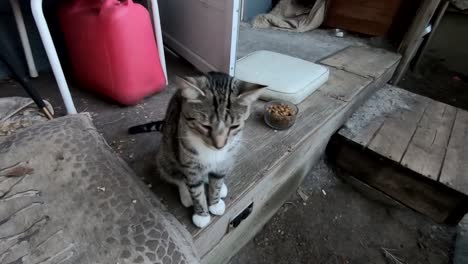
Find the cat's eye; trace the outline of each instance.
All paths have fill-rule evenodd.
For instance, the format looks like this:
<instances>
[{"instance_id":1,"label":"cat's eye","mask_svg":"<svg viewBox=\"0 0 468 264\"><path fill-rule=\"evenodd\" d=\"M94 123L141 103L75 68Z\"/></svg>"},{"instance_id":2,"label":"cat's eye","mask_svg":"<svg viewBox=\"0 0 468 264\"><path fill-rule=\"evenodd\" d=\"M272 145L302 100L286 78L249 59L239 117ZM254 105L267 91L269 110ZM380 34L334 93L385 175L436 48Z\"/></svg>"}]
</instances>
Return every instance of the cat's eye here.
<instances>
[{"instance_id":1,"label":"cat's eye","mask_svg":"<svg viewBox=\"0 0 468 264\"><path fill-rule=\"evenodd\" d=\"M232 130L238 129L240 126L241 125L233 125L229 128Z\"/></svg>"},{"instance_id":2,"label":"cat's eye","mask_svg":"<svg viewBox=\"0 0 468 264\"><path fill-rule=\"evenodd\" d=\"M205 130L210 131L211 130L211 126L207 125L202 125L202 126Z\"/></svg>"},{"instance_id":3,"label":"cat's eye","mask_svg":"<svg viewBox=\"0 0 468 264\"><path fill-rule=\"evenodd\" d=\"M197 119L190 117L186 117L184 118L188 121L193 121Z\"/></svg>"}]
</instances>

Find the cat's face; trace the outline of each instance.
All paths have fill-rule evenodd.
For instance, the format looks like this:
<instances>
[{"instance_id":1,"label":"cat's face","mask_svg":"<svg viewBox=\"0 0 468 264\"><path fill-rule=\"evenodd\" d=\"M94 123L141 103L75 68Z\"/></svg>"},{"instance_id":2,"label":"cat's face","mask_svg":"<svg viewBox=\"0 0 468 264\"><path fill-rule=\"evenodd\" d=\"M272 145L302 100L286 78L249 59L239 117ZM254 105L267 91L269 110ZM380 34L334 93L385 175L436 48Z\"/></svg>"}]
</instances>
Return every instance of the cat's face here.
<instances>
[{"instance_id":1,"label":"cat's face","mask_svg":"<svg viewBox=\"0 0 468 264\"><path fill-rule=\"evenodd\" d=\"M183 120L194 134L202 139L206 145L217 149L221 149L228 145L239 132L243 129L245 122L249 116L251 104L259 97L265 86L245 82L234 79L228 75L220 73L210 73L206 76L178 78L177 83L184 99L181 116Z\"/></svg>"}]
</instances>

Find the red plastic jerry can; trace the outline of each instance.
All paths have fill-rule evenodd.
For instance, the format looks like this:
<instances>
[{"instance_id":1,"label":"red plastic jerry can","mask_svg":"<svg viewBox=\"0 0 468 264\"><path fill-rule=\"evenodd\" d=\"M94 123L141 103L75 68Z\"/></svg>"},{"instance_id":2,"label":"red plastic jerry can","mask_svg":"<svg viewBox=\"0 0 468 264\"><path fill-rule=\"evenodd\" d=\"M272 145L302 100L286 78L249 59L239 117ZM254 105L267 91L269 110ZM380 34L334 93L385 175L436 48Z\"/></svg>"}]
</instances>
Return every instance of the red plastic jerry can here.
<instances>
[{"instance_id":1,"label":"red plastic jerry can","mask_svg":"<svg viewBox=\"0 0 468 264\"><path fill-rule=\"evenodd\" d=\"M166 82L159 56L149 13L144 7L129 0L122 1L114 0L74 0L63 5L59 10L59 17L75 77L79 84L85 88L93 90L118 102L125 105L135 104L145 97L149 95L163 90Z\"/></svg>"}]
</instances>

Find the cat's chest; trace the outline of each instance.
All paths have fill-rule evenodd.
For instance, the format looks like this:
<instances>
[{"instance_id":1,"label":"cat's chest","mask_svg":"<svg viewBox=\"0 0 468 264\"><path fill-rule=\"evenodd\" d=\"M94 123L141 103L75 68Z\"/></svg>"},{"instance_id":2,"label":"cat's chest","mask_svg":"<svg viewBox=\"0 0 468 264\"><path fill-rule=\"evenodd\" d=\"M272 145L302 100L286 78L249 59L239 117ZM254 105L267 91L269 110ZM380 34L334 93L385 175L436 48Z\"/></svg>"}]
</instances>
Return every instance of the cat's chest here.
<instances>
[{"instance_id":1,"label":"cat's chest","mask_svg":"<svg viewBox=\"0 0 468 264\"><path fill-rule=\"evenodd\" d=\"M220 150L216 150L202 146L195 147L198 153L198 161L202 164L209 169L214 170L219 169L223 169L227 166L226 162L228 162L232 158L228 151L224 149Z\"/></svg>"},{"instance_id":2,"label":"cat's chest","mask_svg":"<svg viewBox=\"0 0 468 264\"><path fill-rule=\"evenodd\" d=\"M212 172L224 172L232 166L234 159L235 143L231 143L225 146L223 149L219 150L206 146L201 140L196 139L191 142L193 147L197 153L196 158L198 163L200 163L207 171Z\"/></svg>"}]
</instances>

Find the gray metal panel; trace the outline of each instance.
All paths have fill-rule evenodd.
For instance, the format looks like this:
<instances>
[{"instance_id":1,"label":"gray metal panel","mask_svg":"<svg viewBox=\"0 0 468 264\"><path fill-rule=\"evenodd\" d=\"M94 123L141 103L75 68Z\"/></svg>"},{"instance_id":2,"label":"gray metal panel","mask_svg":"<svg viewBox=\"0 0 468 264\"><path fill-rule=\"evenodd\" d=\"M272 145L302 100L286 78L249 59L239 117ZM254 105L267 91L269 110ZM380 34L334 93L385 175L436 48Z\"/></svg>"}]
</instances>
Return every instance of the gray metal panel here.
<instances>
[{"instance_id":1,"label":"gray metal panel","mask_svg":"<svg viewBox=\"0 0 468 264\"><path fill-rule=\"evenodd\" d=\"M233 0L159 0L161 21L165 43L190 62L201 71L207 71L216 70L225 72L229 72L230 60L233 10Z\"/></svg>"},{"instance_id":2,"label":"gray metal panel","mask_svg":"<svg viewBox=\"0 0 468 264\"><path fill-rule=\"evenodd\" d=\"M270 11L272 7L272 0L244 0L243 3L243 21L248 21L252 19L256 16L260 14L266 13Z\"/></svg>"}]
</instances>

